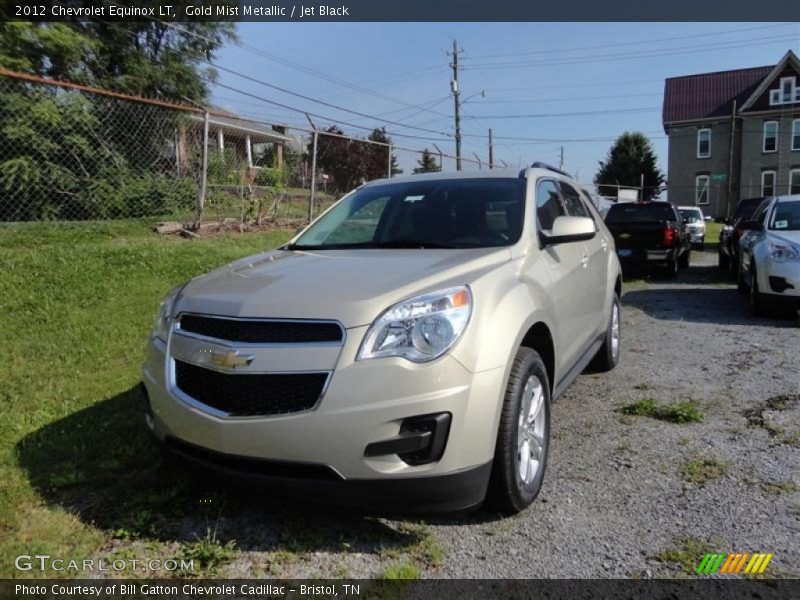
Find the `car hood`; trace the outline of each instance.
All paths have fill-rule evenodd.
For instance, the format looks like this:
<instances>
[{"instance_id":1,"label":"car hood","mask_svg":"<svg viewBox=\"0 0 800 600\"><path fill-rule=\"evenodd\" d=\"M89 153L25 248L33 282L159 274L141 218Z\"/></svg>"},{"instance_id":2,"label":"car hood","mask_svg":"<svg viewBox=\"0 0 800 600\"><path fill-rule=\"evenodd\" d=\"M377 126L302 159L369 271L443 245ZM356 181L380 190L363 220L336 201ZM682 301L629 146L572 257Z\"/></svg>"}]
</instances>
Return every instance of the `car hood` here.
<instances>
[{"instance_id":1,"label":"car hood","mask_svg":"<svg viewBox=\"0 0 800 600\"><path fill-rule=\"evenodd\" d=\"M312 319L336 319L347 328L370 324L384 309L399 301L422 292L470 283L487 271L511 259L509 248L480 249L438 250L409 249L397 250L372 249L312 251L273 251L245 258L190 281L181 292L173 313L188 312L241 317Z\"/></svg>"},{"instance_id":2,"label":"car hood","mask_svg":"<svg viewBox=\"0 0 800 600\"><path fill-rule=\"evenodd\" d=\"M800 248L800 231L793 230L789 231L779 230L769 230L769 237L771 241L787 243Z\"/></svg>"}]
</instances>

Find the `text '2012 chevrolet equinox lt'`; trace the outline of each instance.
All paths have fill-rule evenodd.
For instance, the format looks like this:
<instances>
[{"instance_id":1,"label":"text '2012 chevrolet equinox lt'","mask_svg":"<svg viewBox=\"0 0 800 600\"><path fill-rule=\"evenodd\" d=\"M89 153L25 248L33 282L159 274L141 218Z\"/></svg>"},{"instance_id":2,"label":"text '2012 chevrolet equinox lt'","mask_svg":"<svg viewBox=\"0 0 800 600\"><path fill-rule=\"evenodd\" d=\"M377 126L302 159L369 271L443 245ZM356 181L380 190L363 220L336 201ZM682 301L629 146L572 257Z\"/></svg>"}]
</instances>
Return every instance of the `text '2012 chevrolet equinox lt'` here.
<instances>
[{"instance_id":1,"label":"text '2012 chevrolet equinox lt'","mask_svg":"<svg viewBox=\"0 0 800 600\"><path fill-rule=\"evenodd\" d=\"M435 173L371 182L346 195L289 243L276 250L241 259L171 290L161 305L144 364L148 425L171 458L212 478L267 483L272 493L390 512L454 512L472 510L486 501L502 512L519 512L533 501L542 486L550 439L551 404L592 360L600 371L613 368L619 359L621 273L610 233L580 187L562 171L536 163L522 172L498 170L451 174Z\"/></svg>"}]
</instances>

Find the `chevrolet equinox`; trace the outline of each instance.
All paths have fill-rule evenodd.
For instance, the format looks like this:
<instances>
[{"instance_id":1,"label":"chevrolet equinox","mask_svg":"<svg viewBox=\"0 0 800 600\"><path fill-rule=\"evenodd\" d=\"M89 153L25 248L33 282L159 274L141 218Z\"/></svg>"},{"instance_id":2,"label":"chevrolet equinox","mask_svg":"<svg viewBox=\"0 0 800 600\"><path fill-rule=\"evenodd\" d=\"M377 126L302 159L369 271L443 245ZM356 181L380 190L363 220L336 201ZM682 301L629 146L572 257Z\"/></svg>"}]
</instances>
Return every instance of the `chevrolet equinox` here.
<instances>
[{"instance_id":1,"label":"chevrolet equinox","mask_svg":"<svg viewBox=\"0 0 800 600\"><path fill-rule=\"evenodd\" d=\"M535 499L542 485L550 441L551 404L592 361L596 370L611 370L619 359L621 272L610 233L579 185L558 169L536 163L520 172L432 173L370 182L349 193L283 247L236 261L173 289L162 301L151 336L143 371L147 423L170 459L216 480L267 484L271 494L348 504L366 510L398 512L463 512L487 502L506 514L521 511Z\"/></svg>"}]
</instances>

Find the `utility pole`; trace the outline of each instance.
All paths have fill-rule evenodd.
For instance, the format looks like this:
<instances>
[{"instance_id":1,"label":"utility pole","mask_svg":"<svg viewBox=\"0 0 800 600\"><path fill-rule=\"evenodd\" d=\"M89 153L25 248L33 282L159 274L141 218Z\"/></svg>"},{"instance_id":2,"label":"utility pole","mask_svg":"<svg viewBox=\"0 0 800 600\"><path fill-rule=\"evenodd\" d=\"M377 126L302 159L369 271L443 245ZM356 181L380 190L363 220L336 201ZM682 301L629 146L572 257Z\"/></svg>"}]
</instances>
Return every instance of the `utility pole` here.
<instances>
[{"instance_id":1,"label":"utility pole","mask_svg":"<svg viewBox=\"0 0 800 600\"><path fill-rule=\"evenodd\" d=\"M560 148L560 157L559 168L563 170L564 162L564 147L563 144Z\"/></svg>"},{"instance_id":2,"label":"utility pole","mask_svg":"<svg viewBox=\"0 0 800 600\"><path fill-rule=\"evenodd\" d=\"M494 162L493 151L492 129L490 127L488 130L489 158L489 169L493 169Z\"/></svg>"},{"instance_id":3,"label":"utility pole","mask_svg":"<svg viewBox=\"0 0 800 600\"><path fill-rule=\"evenodd\" d=\"M733 101L731 117L731 130L729 144L729 158L728 165L727 188L726 208L725 215L726 219L730 217L732 203L733 183L734 148L736 124L736 119L737 103L735 99ZM739 196L741 199L741 190Z\"/></svg>"},{"instance_id":4,"label":"utility pole","mask_svg":"<svg viewBox=\"0 0 800 600\"><path fill-rule=\"evenodd\" d=\"M453 78L451 81L451 89L454 99L455 140L456 144L456 170L461 171L461 136L460 113L460 93L458 75L458 57L459 53L457 41L454 38L453 43L453 53L452 51L453 60L450 66L453 68Z\"/></svg>"}]
</instances>

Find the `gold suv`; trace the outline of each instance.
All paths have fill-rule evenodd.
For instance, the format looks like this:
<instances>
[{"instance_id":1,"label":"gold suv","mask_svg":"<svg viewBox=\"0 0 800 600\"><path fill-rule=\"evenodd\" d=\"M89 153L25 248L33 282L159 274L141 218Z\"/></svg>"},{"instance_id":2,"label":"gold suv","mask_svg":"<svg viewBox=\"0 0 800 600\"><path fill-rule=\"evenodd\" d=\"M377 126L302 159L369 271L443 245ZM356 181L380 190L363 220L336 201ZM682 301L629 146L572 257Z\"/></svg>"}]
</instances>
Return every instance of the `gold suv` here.
<instances>
[{"instance_id":1,"label":"gold suv","mask_svg":"<svg viewBox=\"0 0 800 600\"><path fill-rule=\"evenodd\" d=\"M497 170L468 173L434 173L371 182L349 193L284 247L239 260L173 289L161 304L144 363L148 425L173 460L215 479L264 483L274 495L297 496L384 512L454 512L472 510L487 501L504 512L521 511L535 499L542 485L549 448L551 404L593 360L596 369L609 370L617 364L620 345L620 270L611 235L579 184L557 169L536 163L522 172Z\"/></svg>"}]
</instances>

